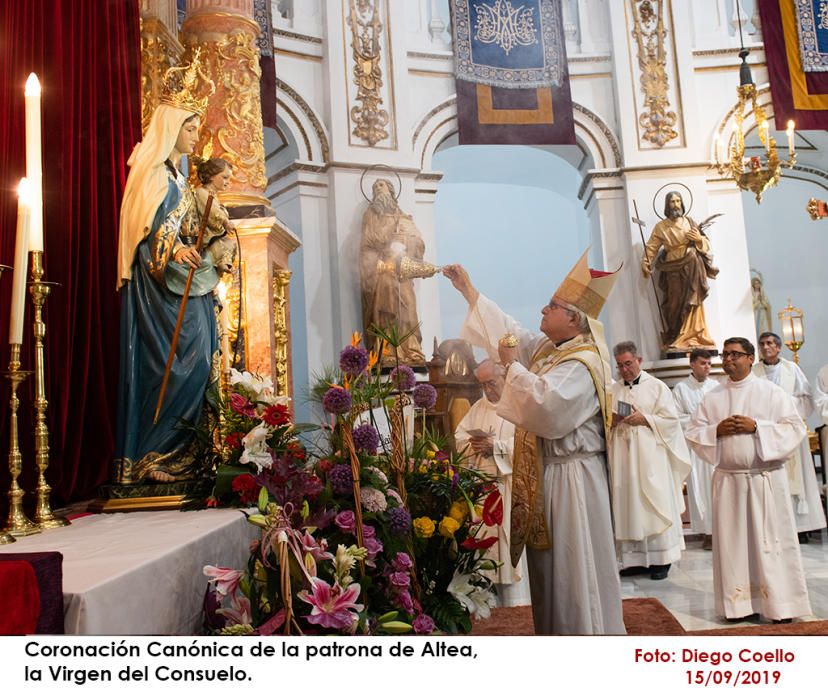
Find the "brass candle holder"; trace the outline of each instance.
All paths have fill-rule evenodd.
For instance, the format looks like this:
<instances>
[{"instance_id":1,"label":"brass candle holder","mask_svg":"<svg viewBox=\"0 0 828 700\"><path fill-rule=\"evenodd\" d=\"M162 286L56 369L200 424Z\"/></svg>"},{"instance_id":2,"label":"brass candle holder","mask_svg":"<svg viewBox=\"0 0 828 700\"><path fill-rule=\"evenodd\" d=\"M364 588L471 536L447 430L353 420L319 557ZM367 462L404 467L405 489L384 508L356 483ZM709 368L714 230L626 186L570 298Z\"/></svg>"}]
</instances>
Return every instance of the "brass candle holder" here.
<instances>
[{"instance_id":1,"label":"brass candle holder","mask_svg":"<svg viewBox=\"0 0 828 700\"><path fill-rule=\"evenodd\" d=\"M43 281L43 251L32 251L31 279L29 289L34 309L35 365L35 456L35 460L39 473L36 491L37 498L34 518L35 522L45 529L68 526L70 522L52 512L50 505L51 488L44 477L49 465L49 435L46 414L48 403L46 396L45 363L45 349L44 340L46 333L46 326L43 320L43 307L54 283Z\"/></svg>"},{"instance_id":2,"label":"brass candle holder","mask_svg":"<svg viewBox=\"0 0 828 700\"><path fill-rule=\"evenodd\" d=\"M11 475L11 484L8 492L9 496L9 509L5 531L14 537L27 536L41 532L42 528L31 521L25 515L22 503L24 492L20 487L17 480L22 470L22 457L19 447L17 412L19 405L17 394L18 386L33 372L20 370L20 362L21 344L14 343L10 345L11 353L8 371L4 373L11 385L10 412L10 424L9 471Z\"/></svg>"},{"instance_id":3,"label":"brass candle holder","mask_svg":"<svg viewBox=\"0 0 828 700\"><path fill-rule=\"evenodd\" d=\"M4 544L8 544L16 541L15 538L4 529L0 528L0 545ZM0 264L0 279L4 271L13 269L9 266Z\"/></svg>"}]
</instances>

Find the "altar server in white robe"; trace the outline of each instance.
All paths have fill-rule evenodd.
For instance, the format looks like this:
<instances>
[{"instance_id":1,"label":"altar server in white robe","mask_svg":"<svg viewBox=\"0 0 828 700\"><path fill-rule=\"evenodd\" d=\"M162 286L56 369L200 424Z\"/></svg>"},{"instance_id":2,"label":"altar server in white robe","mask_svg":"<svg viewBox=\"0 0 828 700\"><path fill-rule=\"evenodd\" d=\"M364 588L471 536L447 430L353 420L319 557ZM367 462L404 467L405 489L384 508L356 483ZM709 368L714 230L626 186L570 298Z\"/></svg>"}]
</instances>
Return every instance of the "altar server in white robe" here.
<instances>
[{"instance_id":1,"label":"altar server in white robe","mask_svg":"<svg viewBox=\"0 0 828 700\"><path fill-rule=\"evenodd\" d=\"M490 558L502 564L490 577L495 581L499 603L505 607L528 605L531 603L528 578L528 569L525 554L520 559L517 566L512 565L510 557L510 530L512 479L512 463L515 426L497 415L497 408L505 383L505 372L501 366L486 358L475 368L474 373L484 393L483 397L476 401L458 425L455 434L455 441L458 452L468 449L470 465L496 478L503 501L503 523L497 530L498 541L486 554Z\"/></svg>"},{"instance_id":2,"label":"altar server in white robe","mask_svg":"<svg viewBox=\"0 0 828 700\"><path fill-rule=\"evenodd\" d=\"M641 370L641 357L634 343L627 340L615 346L614 353L620 379L612 386L613 406L613 426L609 446L612 502L618 552L622 567L629 573L638 573L639 567L647 567L653 580L666 579L671 563L680 560L684 544L681 515L685 507L681 488L691 469L690 458L676 407L669 388L660 380Z\"/></svg>"},{"instance_id":3,"label":"altar server in white robe","mask_svg":"<svg viewBox=\"0 0 828 700\"><path fill-rule=\"evenodd\" d=\"M720 384L709 377L713 355L711 351L703 348L696 348L691 351L689 360L691 371L690 376L678 382L673 388L673 395L678 411L682 429L686 431L691 416L695 411L703 398L709 392ZM701 460L695 453L691 452L691 472L686 482L691 528L695 533L704 535L703 548L708 550L712 549L712 522L711 493L713 466Z\"/></svg>"},{"instance_id":4,"label":"altar server in white robe","mask_svg":"<svg viewBox=\"0 0 828 700\"><path fill-rule=\"evenodd\" d=\"M586 251L541 312L540 335L526 330L475 289L461 265L448 265L443 271L469 303L469 311L460 336L497 358L507 370L504 389L496 413L516 425L512 488L511 553L515 564L526 545L535 632L541 634L625 634L613 538L605 456L605 432L611 419L608 392L611 377L602 325L595 320L615 281L615 275L589 270Z\"/></svg>"},{"instance_id":5,"label":"altar server in white robe","mask_svg":"<svg viewBox=\"0 0 828 700\"><path fill-rule=\"evenodd\" d=\"M817 419L821 425L828 425L828 364L819 369L814 387L814 400Z\"/></svg>"},{"instance_id":6,"label":"altar server in white robe","mask_svg":"<svg viewBox=\"0 0 828 700\"><path fill-rule=\"evenodd\" d=\"M803 533L826 528L826 521L821 499L808 438L806 433L798 448L785 463L785 469L789 479L789 485L793 501L797 531ZM810 385L806 376L796 363L780 357L782 342L779 336L771 332L763 332L758 339L761 361L754 365L752 372L759 377L766 378L784 390L792 399L803 422L811 415L815 408Z\"/></svg>"},{"instance_id":7,"label":"altar server in white robe","mask_svg":"<svg viewBox=\"0 0 828 700\"><path fill-rule=\"evenodd\" d=\"M712 495L713 513L713 569L716 615L737 620L756 613L770 620L783 621L811 614L787 477L783 464L801 442L806 430L793 402L787 393L772 383L761 380L750 372L755 353L752 343L743 338L726 339L722 354L723 368L730 380L708 393L691 419L687 432L687 441L701 459L715 466Z\"/></svg>"}]
</instances>

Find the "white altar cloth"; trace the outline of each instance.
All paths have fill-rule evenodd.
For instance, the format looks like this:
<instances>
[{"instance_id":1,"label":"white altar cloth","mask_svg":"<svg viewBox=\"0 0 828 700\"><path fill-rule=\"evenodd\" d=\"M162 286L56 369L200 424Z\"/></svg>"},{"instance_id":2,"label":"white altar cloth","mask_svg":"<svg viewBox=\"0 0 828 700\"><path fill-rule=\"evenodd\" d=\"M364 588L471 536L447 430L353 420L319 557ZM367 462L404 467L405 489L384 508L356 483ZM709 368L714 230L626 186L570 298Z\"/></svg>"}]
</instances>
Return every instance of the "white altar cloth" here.
<instances>
[{"instance_id":1,"label":"white altar cloth","mask_svg":"<svg viewBox=\"0 0 828 700\"><path fill-rule=\"evenodd\" d=\"M201 571L206 564L243 569L249 555L248 543L259 535L260 529L248 524L243 513L237 510L205 510L186 512L173 511L100 514L76 518L70 526L23 538L0 548L1 553L59 551L63 553L63 596L66 634L150 635L187 635L200 633L202 628L202 606L207 580Z\"/></svg>"}]
</instances>

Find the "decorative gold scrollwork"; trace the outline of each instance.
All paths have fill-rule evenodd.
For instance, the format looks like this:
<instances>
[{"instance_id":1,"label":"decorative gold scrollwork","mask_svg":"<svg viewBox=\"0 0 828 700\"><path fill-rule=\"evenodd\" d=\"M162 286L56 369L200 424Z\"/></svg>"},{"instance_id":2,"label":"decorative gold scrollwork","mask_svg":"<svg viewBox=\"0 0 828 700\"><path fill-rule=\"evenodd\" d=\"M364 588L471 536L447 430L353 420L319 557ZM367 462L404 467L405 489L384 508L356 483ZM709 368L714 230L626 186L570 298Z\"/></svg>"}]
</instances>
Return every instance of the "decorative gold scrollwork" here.
<instances>
[{"instance_id":1,"label":"decorative gold scrollwork","mask_svg":"<svg viewBox=\"0 0 828 700\"><path fill-rule=\"evenodd\" d=\"M214 154L226 159L234 166L230 190L252 190L263 192L266 186L265 163L261 109L259 51L256 43L257 29L245 23L240 27L235 27L215 42L190 33L185 40L188 55L197 47L201 47L205 72L215 81L217 89L208 111L197 152L202 151L208 142L212 142Z\"/></svg>"},{"instance_id":2,"label":"decorative gold scrollwork","mask_svg":"<svg viewBox=\"0 0 828 700\"><path fill-rule=\"evenodd\" d=\"M274 347L276 367L274 382L274 391L280 395L289 395L289 340L288 317L288 286L292 274L290 270L283 269L274 264L272 270L273 305L274 311Z\"/></svg>"},{"instance_id":3,"label":"decorative gold scrollwork","mask_svg":"<svg viewBox=\"0 0 828 700\"><path fill-rule=\"evenodd\" d=\"M677 122L677 114L669 109L670 105L668 95L668 78L666 68L666 57L665 38L667 32L664 25L664 0L630 0L634 27L632 33L637 45L640 74L640 86L645 98L645 110L639 115L639 123L644 130L643 138L660 147L678 137L678 132L673 128Z\"/></svg>"},{"instance_id":4,"label":"decorative gold scrollwork","mask_svg":"<svg viewBox=\"0 0 828 700\"><path fill-rule=\"evenodd\" d=\"M156 17L141 18L141 72L142 106L142 134L146 131L153 113L159 104L162 92L164 75L169 68L180 65L183 49L179 42L173 37L161 20Z\"/></svg>"},{"instance_id":5,"label":"decorative gold scrollwork","mask_svg":"<svg viewBox=\"0 0 828 700\"><path fill-rule=\"evenodd\" d=\"M383 26L381 20L380 0L350 0L349 22L352 38L353 57L355 64L353 69L354 81L358 87L356 101L362 103L351 108L350 117L356 124L352 133L373 146L380 141L387 139L389 135L385 128L389 121L389 113L381 107L383 102L380 92L383 83L380 62L381 51L380 40Z\"/></svg>"}]
</instances>

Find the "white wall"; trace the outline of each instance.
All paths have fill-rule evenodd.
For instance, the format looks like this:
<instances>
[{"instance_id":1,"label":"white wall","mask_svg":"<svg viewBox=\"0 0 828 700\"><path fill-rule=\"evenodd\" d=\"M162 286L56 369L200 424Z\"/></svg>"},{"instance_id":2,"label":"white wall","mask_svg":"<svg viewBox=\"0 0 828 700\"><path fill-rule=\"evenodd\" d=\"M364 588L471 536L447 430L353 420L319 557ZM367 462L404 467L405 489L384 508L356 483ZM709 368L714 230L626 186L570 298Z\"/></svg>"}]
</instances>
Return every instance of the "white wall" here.
<instances>
[{"instance_id":1,"label":"white wall","mask_svg":"<svg viewBox=\"0 0 828 700\"><path fill-rule=\"evenodd\" d=\"M800 365L812 383L817 371L828 362L828 306L826 302L828 287L825 272L826 256L825 251L828 240L828 220L812 221L804 209L810 197L825 198L828 192L810 182L783 177L779 185L765 194L761 205L757 205L751 194L743 196L750 266L762 273L767 296L772 306L773 330L782 335L777 313L785 307L790 296L794 306L803 310L805 317L805 343L799 353ZM783 356L792 360L792 353L783 347Z\"/></svg>"},{"instance_id":2,"label":"white wall","mask_svg":"<svg viewBox=\"0 0 828 700\"><path fill-rule=\"evenodd\" d=\"M528 328L538 328L540 311L589 242L589 221L577 194L582 179L574 167L550 151L525 146L454 146L437 152L433 160L433 168L443 173L434 207L435 226L439 264L458 262L465 266L478 289ZM466 313L466 303L445 278L439 281L443 339L457 337ZM430 349L431 338L424 338L424 345Z\"/></svg>"}]
</instances>

